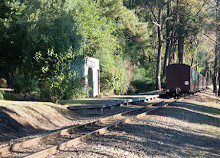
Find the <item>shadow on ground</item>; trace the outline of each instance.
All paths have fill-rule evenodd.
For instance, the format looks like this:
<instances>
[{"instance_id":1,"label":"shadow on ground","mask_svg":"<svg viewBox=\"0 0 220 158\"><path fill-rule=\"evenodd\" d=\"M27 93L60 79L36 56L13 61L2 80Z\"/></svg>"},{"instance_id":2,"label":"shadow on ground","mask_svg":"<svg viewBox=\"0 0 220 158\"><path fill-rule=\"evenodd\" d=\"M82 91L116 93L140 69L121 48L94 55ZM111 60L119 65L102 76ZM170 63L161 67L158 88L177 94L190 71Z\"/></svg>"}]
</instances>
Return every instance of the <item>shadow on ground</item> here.
<instances>
[{"instance_id":1,"label":"shadow on ground","mask_svg":"<svg viewBox=\"0 0 220 158\"><path fill-rule=\"evenodd\" d=\"M100 151L89 149L97 145L101 145L108 149L113 148L119 149L125 152L130 152L141 157L147 156L150 157L182 157L207 157L218 158L220 155L219 151L220 147L220 139L216 139L211 137L197 135L195 134L190 134L184 131L180 131L171 129L168 129L146 125L129 124L125 124L121 126L110 130L119 133L123 133L123 136L110 135L106 134L101 136L99 135L86 142L90 146L84 150L88 152L96 154L100 156L114 157L114 151L109 153L104 151ZM80 152L80 150L76 149L70 149L63 152Z\"/></svg>"},{"instance_id":2,"label":"shadow on ground","mask_svg":"<svg viewBox=\"0 0 220 158\"><path fill-rule=\"evenodd\" d=\"M216 157L220 156L218 152L220 148L220 139L211 138L211 137L197 135L195 134L191 134L187 132L170 129L163 128L146 125L128 124L129 125L124 124L122 128L117 128L113 131L126 132L125 136L121 137L115 137L111 135L110 136L106 135L104 139L105 139L105 145L112 145L111 142L115 142L115 145L125 151L131 150L126 146L117 145L117 141L128 142L134 146L134 151L139 151L141 150L149 156L162 156L169 157L176 154L181 157L198 156L199 153L209 153L208 155L212 157ZM141 138L139 141L130 138L126 135L132 135Z\"/></svg>"},{"instance_id":3,"label":"shadow on ground","mask_svg":"<svg viewBox=\"0 0 220 158\"><path fill-rule=\"evenodd\" d=\"M220 158L220 139L212 136L206 135L200 133L190 132L187 129L183 130L172 129L168 127L165 128L154 125L149 125L146 123L145 125L135 124L124 124L109 131L116 132L114 135L110 133L103 136L97 136L91 140L88 140L87 144L91 148L96 145L101 145L107 148L120 149L125 152L135 153L135 155L142 157L181 157L201 157ZM214 116L216 115L220 115L218 108L208 107L191 103L179 102L174 104L167 108L159 110L155 112L149 113L152 115L163 116L173 118L180 120L184 120L185 122L203 124L214 126L218 128L220 127L220 118ZM101 156L114 157L114 151L108 153L104 151L99 151L88 148L88 152ZM77 149L69 150L65 152L79 152ZM208 114L212 114L211 116Z\"/></svg>"},{"instance_id":4,"label":"shadow on ground","mask_svg":"<svg viewBox=\"0 0 220 158\"><path fill-rule=\"evenodd\" d=\"M33 128L31 125L25 124L27 125L22 125L22 124L18 122L7 113L13 113L18 116L19 116L18 114L13 111L10 110L4 107L0 107L0 142L4 142L9 141L12 139L20 137L28 136L29 135L39 133L44 131L42 130L37 129Z\"/></svg>"},{"instance_id":5,"label":"shadow on ground","mask_svg":"<svg viewBox=\"0 0 220 158\"><path fill-rule=\"evenodd\" d=\"M28 121L24 123L20 122L11 116L9 115L12 114L18 118L23 118L19 114L5 107L0 107L0 143L7 142L11 140L23 137L31 136L32 135L36 135L44 133L50 133L62 129L79 125L80 124L76 124L63 127L58 126L53 122L54 121L49 119L45 112L40 111L30 106L29 108L28 106L28 112L32 113L33 111L38 117L38 121L43 123L43 122L48 124L48 126L52 126L57 128L59 129L53 130L45 130L34 127L27 123ZM92 118L96 118L98 119L101 117L105 117L125 111L131 110L131 108L125 106L123 107L116 107L112 110L111 111L109 107L104 110L104 114L98 113L100 114L91 114L83 115L78 111L73 112L73 111L61 109L60 107L53 106L48 104L49 107L55 111L55 113L59 114L67 119L71 121L82 120L87 120ZM143 105L136 105L139 106L145 106L151 103L146 103ZM61 124L62 124L61 120L58 119L60 118L56 118L60 123Z\"/></svg>"},{"instance_id":6,"label":"shadow on ground","mask_svg":"<svg viewBox=\"0 0 220 158\"><path fill-rule=\"evenodd\" d=\"M182 102L178 102L178 103L170 105L168 108L160 110L159 115L162 116L170 117L181 120L184 120L188 122L201 124L205 124L213 126L220 127L220 118L218 117L207 115L210 114L219 114L219 109L211 107L206 107L201 105L189 103ZM152 112L151 114L157 115L157 112Z\"/></svg>"}]
</instances>

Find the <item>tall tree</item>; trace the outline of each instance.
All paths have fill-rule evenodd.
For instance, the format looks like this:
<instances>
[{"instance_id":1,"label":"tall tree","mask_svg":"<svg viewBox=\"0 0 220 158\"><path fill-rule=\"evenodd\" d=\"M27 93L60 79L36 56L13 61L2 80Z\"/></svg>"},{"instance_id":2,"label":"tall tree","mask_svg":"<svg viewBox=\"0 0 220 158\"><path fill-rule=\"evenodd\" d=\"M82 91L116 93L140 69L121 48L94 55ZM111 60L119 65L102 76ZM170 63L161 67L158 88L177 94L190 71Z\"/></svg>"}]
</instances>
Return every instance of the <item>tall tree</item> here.
<instances>
[{"instance_id":1,"label":"tall tree","mask_svg":"<svg viewBox=\"0 0 220 158\"><path fill-rule=\"evenodd\" d=\"M214 67L213 82L213 91L216 95L217 93L217 87L218 73L218 56L217 49L217 45L216 43L215 50L215 54Z\"/></svg>"},{"instance_id":2,"label":"tall tree","mask_svg":"<svg viewBox=\"0 0 220 158\"><path fill-rule=\"evenodd\" d=\"M166 47L165 54L164 63L163 72L163 76L165 75L166 67L167 65L168 67L170 57L171 49L171 29L170 20L167 20L166 23ZM167 17L170 17L171 13L170 15L171 5L171 1L169 0L167 2Z\"/></svg>"},{"instance_id":3,"label":"tall tree","mask_svg":"<svg viewBox=\"0 0 220 158\"><path fill-rule=\"evenodd\" d=\"M127 0L124 2L129 5L131 5L132 2L132 7L129 6L129 8L136 8L136 12L138 13L143 12L145 15L145 20L151 22L152 26L156 33L154 34L156 35L154 39L157 40L157 57L156 76L156 89L160 90L161 88L161 68L162 54L164 27L167 19L166 17L165 8L166 4L165 0L146 0L148 1L140 0L133 1L131 0Z\"/></svg>"},{"instance_id":4,"label":"tall tree","mask_svg":"<svg viewBox=\"0 0 220 158\"><path fill-rule=\"evenodd\" d=\"M213 91L216 95L218 92L217 86L218 78L218 65L219 61L218 63L219 57L218 57L219 55L219 44L218 42L220 38L220 32L219 34L220 29L219 24L219 17L220 19L219 14L218 8L219 6L219 0L216 0L216 10L215 14L216 22L216 38L215 53L214 68L213 83Z\"/></svg>"},{"instance_id":5,"label":"tall tree","mask_svg":"<svg viewBox=\"0 0 220 158\"><path fill-rule=\"evenodd\" d=\"M166 70L166 65L167 67L170 63L171 65L171 59L173 59L175 64L176 52L176 37L177 32L176 30L177 16L173 11L173 2L172 0L168 0L166 6L167 6L166 9L167 14L166 17L167 18L166 23L166 28L165 26L166 32L166 45L164 61L163 73L163 77L165 76Z\"/></svg>"},{"instance_id":6,"label":"tall tree","mask_svg":"<svg viewBox=\"0 0 220 158\"><path fill-rule=\"evenodd\" d=\"M166 0L168 1L160 0L149 0L144 3L142 0L136 0L132 2L133 6L131 7L134 8L136 4L136 13L148 15L146 19L154 24L153 28L157 31L157 36L153 36L157 41L157 59L156 82L156 88L160 90L160 82L161 76L160 78L161 66L161 59L163 55L162 48L164 45L164 40L163 42L164 36L166 41L166 47L164 61L164 67L163 65L164 72L167 65L173 61L169 59L173 58L176 62L177 57L176 56L176 48L178 48L178 55L179 63L183 63L185 54L184 49L186 40L190 39L188 43L192 43L194 38L192 38L198 34L198 20L199 18L195 16L196 12L200 12L197 10L201 9L201 5L198 1L180 0ZM127 3L132 1L125 0ZM195 6L194 2L197 2ZM140 3L143 3L141 7ZM166 31L165 35L163 31ZM175 45L178 44L178 47Z\"/></svg>"},{"instance_id":7,"label":"tall tree","mask_svg":"<svg viewBox=\"0 0 220 158\"><path fill-rule=\"evenodd\" d=\"M220 38L220 17L219 4L219 0L216 0L216 26L217 24L216 29L216 48L215 52L217 56L216 57L217 61L218 59L218 66L219 74L218 72L219 79L219 83L218 96L220 96L220 60L219 62L220 58L220 42L219 44Z\"/></svg>"},{"instance_id":8,"label":"tall tree","mask_svg":"<svg viewBox=\"0 0 220 158\"><path fill-rule=\"evenodd\" d=\"M166 21L166 17L164 13L164 7L166 4L167 3L163 0L154 2L151 2L150 0L148 5L150 12L151 10L152 17L151 22L155 24L157 27L157 34L158 42L157 55L157 59L156 76L156 89L161 90L161 61L162 55L163 37L164 25ZM157 11L152 9L156 8L157 10Z\"/></svg>"},{"instance_id":9,"label":"tall tree","mask_svg":"<svg viewBox=\"0 0 220 158\"><path fill-rule=\"evenodd\" d=\"M163 29L161 25L161 13L162 9L160 8L159 7L158 16L158 21L157 19L159 26L157 27L158 29L158 33L157 31L158 37L158 50L157 63L156 78L156 89L161 90L161 63L162 49L163 33Z\"/></svg>"},{"instance_id":10,"label":"tall tree","mask_svg":"<svg viewBox=\"0 0 220 158\"><path fill-rule=\"evenodd\" d=\"M186 23L185 18L185 0L177 0L177 5L179 10L178 14L179 16L179 20L178 35L178 53L179 63L182 64L183 64L184 60L184 47L185 33L184 31Z\"/></svg>"},{"instance_id":11,"label":"tall tree","mask_svg":"<svg viewBox=\"0 0 220 158\"><path fill-rule=\"evenodd\" d=\"M177 61L181 64L184 63L184 62L186 55L187 52L186 45L194 45L194 43L197 38L196 38L199 33L202 29L201 28L202 22L203 24L203 20L202 13L200 16L199 12L200 14L203 10L201 9L204 7L204 3L196 0L192 1L193 0L176 0L176 4L174 14L176 14L177 22L177 30L176 30L178 45L178 57L179 61ZM193 51L192 46L188 51L188 52Z\"/></svg>"}]
</instances>

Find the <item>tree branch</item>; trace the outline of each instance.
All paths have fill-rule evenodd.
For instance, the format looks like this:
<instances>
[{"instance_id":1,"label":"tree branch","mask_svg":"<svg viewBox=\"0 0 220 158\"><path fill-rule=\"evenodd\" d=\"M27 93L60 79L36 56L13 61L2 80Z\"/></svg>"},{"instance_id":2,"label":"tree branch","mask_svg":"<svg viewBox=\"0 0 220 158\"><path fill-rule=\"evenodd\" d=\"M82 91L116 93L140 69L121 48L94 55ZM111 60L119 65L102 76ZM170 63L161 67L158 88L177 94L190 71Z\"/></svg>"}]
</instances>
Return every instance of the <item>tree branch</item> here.
<instances>
[{"instance_id":1,"label":"tree branch","mask_svg":"<svg viewBox=\"0 0 220 158\"><path fill-rule=\"evenodd\" d=\"M158 19L156 17L151 7L149 7L151 11L151 12L153 15L153 16L157 23L158 23Z\"/></svg>"},{"instance_id":2,"label":"tree branch","mask_svg":"<svg viewBox=\"0 0 220 158\"><path fill-rule=\"evenodd\" d=\"M197 17L199 13L200 13L202 9L206 4L207 3L203 3L202 7L200 9L196 14Z\"/></svg>"}]
</instances>

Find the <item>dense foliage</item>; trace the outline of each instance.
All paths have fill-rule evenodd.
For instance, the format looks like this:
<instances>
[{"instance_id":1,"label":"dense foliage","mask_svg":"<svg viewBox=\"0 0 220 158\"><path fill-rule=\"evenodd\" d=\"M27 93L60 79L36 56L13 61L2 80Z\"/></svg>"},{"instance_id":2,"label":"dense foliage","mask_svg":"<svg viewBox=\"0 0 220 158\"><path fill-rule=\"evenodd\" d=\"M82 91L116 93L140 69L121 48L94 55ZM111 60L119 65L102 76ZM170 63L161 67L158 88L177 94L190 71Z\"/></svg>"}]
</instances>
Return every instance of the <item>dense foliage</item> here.
<instances>
[{"instance_id":1,"label":"dense foliage","mask_svg":"<svg viewBox=\"0 0 220 158\"><path fill-rule=\"evenodd\" d=\"M210 78L208 74L214 70L209 68L214 66L212 65L218 65L215 59L215 64L213 64L213 49L218 47L219 40L218 39L219 33L216 33L216 37L213 36L213 34L220 26L218 22L219 17L219 13L218 8L219 0L200 0L202 1L194 0L145 0L147 1L139 0L124 0L124 4L130 9L133 9L142 21L148 22L150 27L153 31L152 33L153 39L153 43L156 47L158 51L157 58L157 68L155 80L156 80L156 86L159 90L161 87L161 79L163 82L165 75L165 70L167 65L174 63L183 63L191 65L198 69L199 71L204 72L204 76ZM215 67L214 72L218 71ZM204 54L205 58L201 58ZM202 47L206 45L206 48ZM212 58L209 58L211 54ZM163 62L163 68L161 67ZM216 79L217 75L214 75ZM164 75L161 77L162 73Z\"/></svg>"},{"instance_id":2,"label":"dense foliage","mask_svg":"<svg viewBox=\"0 0 220 158\"><path fill-rule=\"evenodd\" d=\"M1 47L1 59L4 65L1 65L1 70L4 74L4 77L8 79L10 84L16 91L24 93L36 92L40 95L42 99L51 99L51 97L60 97L62 98L69 97L69 90L64 87L73 87L73 91L75 90L73 84L76 80L71 76L73 73L70 68L70 63L75 57L80 55L80 45L82 40L81 35L77 34L76 27L73 16L71 14L70 10L66 9L65 4L61 1L57 0L45 1L37 1L27 1L23 2L19 1L3 1L1 5L2 7L4 5L8 7L8 13L3 11L5 17L1 19L1 26L4 31L1 36L1 41L3 41L3 47Z\"/></svg>"},{"instance_id":3,"label":"dense foliage","mask_svg":"<svg viewBox=\"0 0 220 158\"><path fill-rule=\"evenodd\" d=\"M77 76L77 71L71 68L72 64L86 56L95 57L100 60L101 72L101 92L104 94L114 93L119 94L125 93L129 86L131 79L132 71L128 68L139 61L137 59L142 57L140 52L147 48L148 32L146 23L141 23L133 12L124 7L122 1L114 0L106 2L88 0L78 1L68 0L64 1L60 0L51 0L47 1L41 0L28 1L12 0L9 1L5 0L0 2L1 12L1 19L0 24L1 30L0 35L1 46L0 66L1 76L7 79L10 86L20 93L32 93L39 94L42 99L65 98L80 97L84 92L80 85L82 79Z\"/></svg>"},{"instance_id":4,"label":"dense foliage","mask_svg":"<svg viewBox=\"0 0 220 158\"><path fill-rule=\"evenodd\" d=\"M78 74L77 70L72 68L75 63L80 65L80 61L86 56L98 58L100 61L100 66L101 94L121 94L125 93L129 90L140 92L154 89L156 84L157 88L162 88L158 84L164 83L164 79L159 76L164 72L167 64L182 62L193 65L206 74L208 73L213 54L207 51L208 44L207 39L201 38L201 32L209 30L213 20L207 22L207 19L213 16L213 10L208 8L212 1L184 0L185 1L171 0L167 1L163 0L154 1L150 0L145 1L141 0L70 0L1 0L0 5L0 78L6 79L9 86L13 88L18 92L24 94L36 94L43 100L60 99L58 98L66 99L84 96L84 90L81 85L82 79ZM164 70L161 72L161 66L164 62Z\"/></svg>"}]
</instances>

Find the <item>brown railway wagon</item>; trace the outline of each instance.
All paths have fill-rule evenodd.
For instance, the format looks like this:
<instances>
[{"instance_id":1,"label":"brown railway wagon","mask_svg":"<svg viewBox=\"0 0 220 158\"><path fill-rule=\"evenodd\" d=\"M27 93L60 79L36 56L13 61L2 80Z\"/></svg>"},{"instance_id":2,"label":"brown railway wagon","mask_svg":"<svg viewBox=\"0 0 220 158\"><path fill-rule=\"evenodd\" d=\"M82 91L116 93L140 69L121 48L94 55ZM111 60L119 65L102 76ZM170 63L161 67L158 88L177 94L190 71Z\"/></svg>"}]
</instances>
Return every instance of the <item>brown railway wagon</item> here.
<instances>
[{"instance_id":1,"label":"brown railway wagon","mask_svg":"<svg viewBox=\"0 0 220 158\"><path fill-rule=\"evenodd\" d=\"M193 93L196 91L197 91L199 85L198 84L198 73L195 69L188 65L184 64L173 64L166 67L166 92L169 93L175 94L186 93Z\"/></svg>"}]
</instances>

